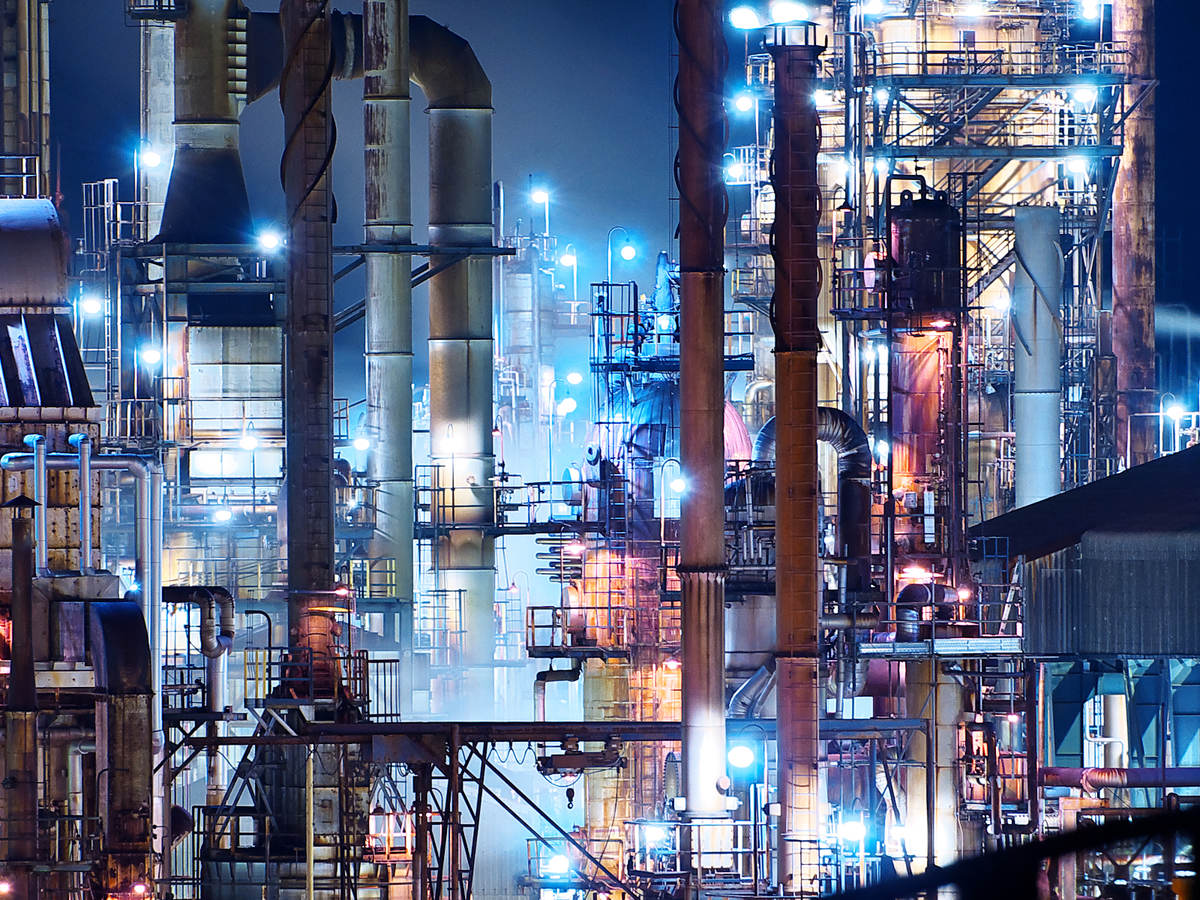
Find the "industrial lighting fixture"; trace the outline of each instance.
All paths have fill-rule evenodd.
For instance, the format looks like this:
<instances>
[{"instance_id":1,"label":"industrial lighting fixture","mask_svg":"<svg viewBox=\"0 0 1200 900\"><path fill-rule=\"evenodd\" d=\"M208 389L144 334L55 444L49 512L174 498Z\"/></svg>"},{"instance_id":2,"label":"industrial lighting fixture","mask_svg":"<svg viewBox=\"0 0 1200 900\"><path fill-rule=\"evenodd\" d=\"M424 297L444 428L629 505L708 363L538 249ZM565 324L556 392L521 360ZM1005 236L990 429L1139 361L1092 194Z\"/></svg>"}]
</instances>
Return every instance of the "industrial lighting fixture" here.
<instances>
[{"instance_id":1,"label":"industrial lighting fixture","mask_svg":"<svg viewBox=\"0 0 1200 900\"><path fill-rule=\"evenodd\" d=\"M745 165L739 161L734 161L727 165L725 171L727 180L734 181L740 181L745 175ZM625 248L622 248L622 255L623 257Z\"/></svg>"},{"instance_id":2,"label":"industrial lighting fixture","mask_svg":"<svg viewBox=\"0 0 1200 900\"><path fill-rule=\"evenodd\" d=\"M940 318L931 321L930 324L933 329L938 330L944 330L950 327L951 323L948 319Z\"/></svg>"},{"instance_id":3,"label":"industrial lighting fixture","mask_svg":"<svg viewBox=\"0 0 1200 900\"><path fill-rule=\"evenodd\" d=\"M888 461L889 451L889 443L883 440L876 440L874 444L875 453L878 460L881 465L886 465Z\"/></svg>"},{"instance_id":4,"label":"industrial lighting fixture","mask_svg":"<svg viewBox=\"0 0 1200 900\"><path fill-rule=\"evenodd\" d=\"M79 309L86 315L91 316L98 315L103 309L104 304L102 299L93 294L89 294L83 296L79 302Z\"/></svg>"},{"instance_id":5,"label":"industrial lighting fixture","mask_svg":"<svg viewBox=\"0 0 1200 900\"><path fill-rule=\"evenodd\" d=\"M674 323L673 317L668 314L664 313L658 316L657 321L658 328L662 332L668 332L673 331Z\"/></svg>"},{"instance_id":6,"label":"industrial lighting fixture","mask_svg":"<svg viewBox=\"0 0 1200 900\"><path fill-rule=\"evenodd\" d=\"M1072 92L1072 99L1081 106L1088 107L1095 103L1098 97L1098 92L1095 86L1085 84L1075 87Z\"/></svg>"},{"instance_id":7,"label":"industrial lighting fixture","mask_svg":"<svg viewBox=\"0 0 1200 900\"><path fill-rule=\"evenodd\" d=\"M577 408L577 403L574 398L568 396L558 403L557 412L559 416L564 416L574 412Z\"/></svg>"},{"instance_id":8,"label":"industrial lighting fixture","mask_svg":"<svg viewBox=\"0 0 1200 900\"><path fill-rule=\"evenodd\" d=\"M581 541L573 541L563 546L563 549L565 553L578 556L583 554L585 550L585 544Z\"/></svg>"},{"instance_id":9,"label":"industrial lighting fixture","mask_svg":"<svg viewBox=\"0 0 1200 900\"><path fill-rule=\"evenodd\" d=\"M793 0L773 0L768 6L773 25L808 20L810 15L808 7Z\"/></svg>"},{"instance_id":10,"label":"industrial lighting fixture","mask_svg":"<svg viewBox=\"0 0 1200 900\"><path fill-rule=\"evenodd\" d=\"M620 255L623 260L627 261L631 261L637 256L637 249L630 243L625 243L620 250Z\"/></svg>"},{"instance_id":11,"label":"industrial lighting fixture","mask_svg":"<svg viewBox=\"0 0 1200 900\"><path fill-rule=\"evenodd\" d=\"M885 158L883 159L876 159L874 166L876 171L879 175L884 176L888 175L890 170L890 161Z\"/></svg>"},{"instance_id":12,"label":"industrial lighting fixture","mask_svg":"<svg viewBox=\"0 0 1200 900\"><path fill-rule=\"evenodd\" d=\"M838 830L838 835L841 840L846 843L860 843L866 838L866 826L861 820L855 819L850 819L840 823Z\"/></svg>"},{"instance_id":13,"label":"industrial lighting fixture","mask_svg":"<svg viewBox=\"0 0 1200 900\"><path fill-rule=\"evenodd\" d=\"M226 523L232 520L232 512L227 508L219 508L213 514L213 521L220 523Z\"/></svg>"},{"instance_id":14,"label":"industrial lighting fixture","mask_svg":"<svg viewBox=\"0 0 1200 900\"><path fill-rule=\"evenodd\" d=\"M957 595L960 600L965 601L969 600L972 595L972 589L968 586L962 586L957 589Z\"/></svg>"},{"instance_id":15,"label":"industrial lighting fixture","mask_svg":"<svg viewBox=\"0 0 1200 900\"><path fill-rule=\"evenodd\" d=\"M240 441L240 445L244 450L251 451L255 450L258 446L259 442L254 430L252 423L248 423L244 430Z\"/></svg>"},{"instance_id":16,"label":"industrial lighting fixture","mask_svg":"<svg viewBox=\"0 0 1200 900\"><path fill-rule=\"evenodd\" d=\"M145 883L139 882L132 885L131 890L132 893L137 896L143 896L147 894L149 890L148 886Z\"/></svg>"},{"instance_id":17,"label":"industrial lighting fixture","mask_svg":"<svg viewBox=\"0 0 1200 900\"><path fill-rule=\"evenodd\" d=\"M1185 410L1180 404L1173 404L1166 409L1167 416L1177 423L1187 414Z\"/></svg>"},{"instance_id":18,"label":"industrial lighting fixture","mask_svg":"<svg viewBox=\"0 0 1200 900\"><path fill-rule=\"evenodd\" d=\"M548 859L544 866L544 872L549 875L566 875L570 869L570 861L565 855L557 854Z\"/></svg>"},{"instance_id":19,"label":"industrial lighting fixture","mask_svg":"<svg viewBox=\"0 0 1200 900\"><path fill-rule=\"evenodd\" d=\"M910 565L901 570L901 574L902 578L908 581L923 583L928 583L932 581L933 575L929 570L923 567L915 565Z\"/></svg>"},{"instance_id":20,"label":"industrial lighting fixture","mask_svg":"<svg viewBox=\"0 0 1200 900\"><path fill-rule=\"evenodd\" d=\"M361 436L354 439L352 445L355 450L361 452L365 452L370 449L371 445L370 439L364 436Z\"/></svg>"},{"instance_id":21,"label":"industrial lighting fixture","mask_svg":"<svg viewBox=\"0 0 1200 900\"><path fill-rule=\"evenodd\" d=\"M141 167L147 169L154 169L161 165L162 161L162 156L155 148L148 146L142 148L138 154L138 162Z\"/></svg>"},{"instance_id":22,"label":"industrial lighting fixture","mask_svg":"<svg viewBox=\"0 0 1200 900\"><path fill-rule=\"evenodd\" d=\"M0 880L0 895L8 895L12 893L13 887L12 883L6 879L4 880Z\"/></svg>"},{"instance_id":23,"label":"industrial lighting fixture","mask_svg":"<svg viewBox=\"0 0 1200 900\"><path fill-rule=\"evenodd\" d=\"M866 0L861 5L860 10L863 15L880 15L887 11L883 0Z\"/></svg>"},{"instance_id":24,"label":"industrial lighting fixture","mask_svg":"<svg viewBox=\"0 0 1200 900\"><path fill-rule=\"evenodd\" d=\"M730 24L735 28L741 30L750 30L762 27L764 23L758 12L752 6L742 5L734 8L729 15Z\"/></svg>"},{"instance_id":25,"label":"industrial lighting fixture","mask_svg":"<svg viewBox=\"0 0 1200 900\"><path fill-rule=\"evenodd\" d=\"M1067 159L1066 164L1066 168L1070 173L1079 175L1086 174L1088 170L1088 162L1085 157L1074 156Z\"/></svg>"},{"instance_id":26,"label":"industrial lighting fixture","mask_svg":"<svg viewBox=\"0 0 1200 900\"><path fill-rule=\"evenodd\" d=\"M162 351L157 347L149 344L142 347L139 353L141 362L148 367L157 367L162 361Z\"/></svg>"},{"instance_id":27,"label":"industrial lighting fixture","mask_svg":"<svg viewBox=\"0 0 1200 900\"><path fill-rule=\"evenodd\" d=\"M544 205L548 203L550 199L549 192L543 188L537 188L531 191L530 197L533 203L540 205Z\"/></svg>"},{"instance_id":28,"label":"industrial lighting fixture","mask_svg":"<svg viewBox=\"0 0 1200 900\"><path fill-rule=\"evenodd\" d=\"M560 265L567 268L574 268L577 264L577 257L575 253L569 250L561 255L559 259Z\"/></svg>"},{"instance_id":29,"label":"industrial lighting fixture","mask_svg":"<svg viewBox=\"0 0 1200 900\"><path fill-rule=\"evenodd\" d=\"M1100 18L1101 12L1101 6L1099 0L1082 0L1080 12L1081 17L1085 19L1092 20Z\"/></svg>"},{"instance_id":30,"label":"industrial lighting fixture","mask_svg":"<svg viewBox=\"0 0 1200 900\"><path fill-rule=\"evenodd\" d=\"M752 747L742 744L737 744L729 748L727 755L727 759L730 766L737 769L744 769L749 768L755 764L756 755Z\"/></svg>"},{"instance_id":31,"label":"industrial lighting fixture","mask_svg":"<svg viewBox=\"0 0 1200 900\"><path fill-rule=\"evenodd\" d=\"M266 230L259 233L256 240L260 251L267 253L272 253L280 249L283 244L283 238L281 234L274 230Z\"/></svg>"},{"instance_id":32,"label":"industrial lighting fixture","mask_svg":"<svg viewBox=\"0 0 1200 900\"><path fill-rule=\"evenodd\" d=\"M578 372L571 372L566 377L567 383L573 386L577 386L581 384L583 380L583 376Z\"/></svg>"},{"instance_id":33,"label":"industrial lighting fixture","mask_svg":"<svg viewBox=\"0 0 1200 900\"><path fill-rule=\"evenodd\" d=\"M662 844L668 839L669 835L668 829L662 825L651 824L643 827L643 837L647 846L652 847Z\"/></svg>"},{"instance_id":34,"label":"industrial lighting fixture","mask_svg":"<svg viewBox=\"0 0 1200 900\"><path fill-rule=\"evenodd\" d=\"M747 93L742 93L737 96L734 101L734 106L737 111L745 113L751 111L754 107L754 100L753 96Z\"/></svg>"},{"instance_id":35,"label":"industrial lighting fixture","mask_svg":"<svg viewBox=\"0 0 1200 900\"><path fill-rule=\"evenodd\" d=\"M670 481L669 485L672 491L678 494L683 493L687 487L687 481L682 477L676 477Z\"/></svg>"},{"instance_id":36,"label":"industrial lighting fixture","mask_svg":"<svg viewBox=\"0 0 1200 900\"><path fill-rule=\"evenodd\" d=\"M675 657L668 657L663 664L664 668L670 671L678 671L681 667L681 663L679 659Z\"/></svg>"},{"instance_id":37,"label":"industrial lighting fixture","mask_svg":"<svg viewBox=\"0 0 1200 900\"><path fill-rule=\"evenodd\" d=\"M1002 290L993 294L987 305L989 309L999 314L1007 313L1011 306L1011 297L1008 291Z\"/></svg>"},{"instance_id":38,"label":"industrial lighting fixture","mask_svg":"<svg viewBox=\"0 0 1200 900\"><path fill-rule=\"evenodd\" d=\"M874 93L874 99L878 105L882 105L886 103L890 96L890 91L886 88L877 88Z\"/></svg>"}]
</instances>

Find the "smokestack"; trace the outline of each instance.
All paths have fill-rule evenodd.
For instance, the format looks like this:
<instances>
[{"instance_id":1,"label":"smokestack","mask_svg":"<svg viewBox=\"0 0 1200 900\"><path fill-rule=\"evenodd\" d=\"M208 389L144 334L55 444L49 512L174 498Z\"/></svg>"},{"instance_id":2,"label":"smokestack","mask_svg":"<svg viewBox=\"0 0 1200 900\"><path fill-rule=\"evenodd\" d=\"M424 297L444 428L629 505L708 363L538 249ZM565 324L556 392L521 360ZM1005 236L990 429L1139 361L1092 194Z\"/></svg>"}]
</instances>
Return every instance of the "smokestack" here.
<instances>
[{"instance_id":1,"label":"smokestack","mask_svg":"<svg viewBox=\"0 0 1200 900\"><path fill-rule=\"evenodd\" d=\"M1133 466L1150 460L1156 452L1157 423L1151 414L1157 411L1154 310L1155 298L1155 158L1156 154L1154 81L1156 69L1155 0L1116 0L1113 11L1114 40L1127 49L1128 77L1124 107L1130 111L1124 123L1124 143L1113 194L1113 290L1112 343L1117 362L1117 389L1116 440L1119 455Z\"/></svg>"},{"instance_id":2,"label":"smokestack","mask_svg":"<svg viewBox=\"0 0 1200 900\"><path fill-rule=\"evenodd\" d=\"M1014 417L1016 437L1015 484L1017 507L1031 504L1061 491L1061 323L1058 315L1065 267L1059 242L1060 212L1054 207L1018 207L1015 211L1015 230L1017 265L1012 290L1011 314L1015 333L1014 384Z\"/></svg>"},{"instance_id":3,"label":"smokestack","mask_svg":"<svg viewBox=\"0 0 1200 900\"><path fill-rule=\"evenodd\" d=\"M174 44L175 90L175 151L158 240L171 243L241 244L249 240L253 230L239 150L237 101L229 86L232 45L229 35L229 21L237 6L236 0L191 0L187 15L176 23Z\"/></svg>"},{"instance_id":4,"label":"smokestack","mask_svg":"<svg viewBox=\"0 0 1200 900\"><path fill-rule=\"evenodd\" d=\"M816 892L820 870L819 755L818 721L821 711L819 624L821 588L818 553L817 356L820 340L817 322L820 275L817 249L820 202L817 179L818 115L812 100L819 48L815 46L812 26L775 26L768 41L775 65L775 143L773 163L776 210L774 230L776 374L776 584L778 712L779 885L784 894Z\"/></svg>"},{"instance_id":5,"label":"smokestack","mask_svg":"<svg viewBox=\"0 0 1200 900\"><path fill-rule=\"evenodd\" d=\"M395 560L395 596L401 600L413 597L412 546L413 535L412 384L412 305L409 254L383 252L366 254L366 383L368 429L371 441L370 476L377 485L375 538L370 553L372 559ZM365 66L363 94L366 177L366 205L365 242L408 245L411 239L409 20L407 0L368 0L364 6Z\"/></svg>"},{"instance_id":6,"label":"smokestack","mask_svg":"<svg viewBox=\"0 0 1200 900\"><path fill-rule=\"evenodd\" d=\"M286 472L289 633L315 653L327 651L332 620L325 614L311 611L334 586L334 519L332 393L332 201L329 170L331 161L330 38L327 5L319 0L288 0L280 7L288 59L281 78L280 99L284 114L285 140L282 169L288 216L287 316L285 346Z\"/></svg>"},{"instance_id":7,"label":"smokestack","mask_svg":"<svg viewBox=\"0 0 1200 900\"><path fill-rule=\"evenodd\" d=\"M680 126L676 176L680 194L680 428L681 468L688 485L680 512L680 561L678 569L682 584L682 745L686 815L693 819L724 817L728 814L720 783L725 776L724 629L725 572L724 519L724 315L724 230L728 206L721 168L725 137L725 120L722 102L726 55L721 7L710 0L677 0L675 20L679 49L679 71L676 93ZM697 829L697 842L707 829Z\"/></svg>"}]
</instances>

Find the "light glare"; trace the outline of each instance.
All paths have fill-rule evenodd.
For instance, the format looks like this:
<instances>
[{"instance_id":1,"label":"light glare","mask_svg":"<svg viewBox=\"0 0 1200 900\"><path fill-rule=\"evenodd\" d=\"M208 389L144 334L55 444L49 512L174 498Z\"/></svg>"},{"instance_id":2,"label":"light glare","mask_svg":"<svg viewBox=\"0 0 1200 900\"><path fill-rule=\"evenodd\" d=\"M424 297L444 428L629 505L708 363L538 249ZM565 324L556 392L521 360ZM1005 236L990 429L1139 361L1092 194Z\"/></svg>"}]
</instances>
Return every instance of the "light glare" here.
<instances>
[{"instance_id":1,"label":"light glare","mask_svg":"<svg viewBox=\"0 0 1200 900\"><path fill-rule=\"evenodd\" d=\"M748 112L752 110L754 106L754 99L750 94L744 93L737 96L734 101L735 109L740 112Z\"/></svg>"},{"instance_id":2,"label":"light glare","mask_svg":"<svg viewBox=\"0 0 1200 900\"><path fill-rule=\"evenodd\" d=\"M1166 409L1167 416L1177 423L1183 418L1186 413L1183 407L1178 404L1173 404Z\"/></svg>"},{"instance_id":3,"label":"light glare","mask_svg":"<svg viewBox=\"0 0 1200 900\"><path fill-rule=\"evenodd\" d=\"M232 518L232 512L226 508L222 508L215 511L213 515L214 522L222 523L229 522Z\"/></svg>"},{"instance_id":4,"label":"light glare","mask_svg":"<svg viewBox=\"0 0 1200 900\"><path fill-rule=\"evenodd\" d=\"M755 761L755 754L753 748L743 744L733 745L728 751L727 758L730 766L739 769L745 769L754 765Z\"/></svg>"},{"instance_id":5,"label":"light glare","mask_svg":"<svg viewBox=\"0 0 1200 900\"><path fill-rule=\"evenodd\" d=\"M1086 174L1088 170L1088 162L1086 158L1077 156L1071 157L1067 160L1066 166L1069 172L1078 175Z\"/></svg>"},{"instance_id":6,"label":"light glare","mask_svg":"<svg viewBox=\"0 0 1200 900\"><path fill-rule=\"evenodd\" d=\"M356 437L353 442L353 448L357 451L364 452L370 449L371 443L368 437Z\"/></svg>"},{"instance_id":7,"label":"light glare","mask_svg":"<svg viewBox=\"0 0 1200 900\"><path fill-rule=\"evenodd\" d=\"M577 403L575 399L571 397L566 397L557 405L557 411L560 416L564 416L574 412L577 408Z\"/></svg>"},{"instance_id":8,"label":"light glare","mask_svg":"<svg viewBox=\"0 0 1200 900\"><path fill-rule=\"evenodd\" d=\"M773 0L769 6L770 15L773 23L785 23L797 21L806 21L809 17L809 10L804 4L788 0Z\"/></svg>"},{"instance_id":9,"label":"light glare","mask_svg":"<svg viewBox=\"0 0 1200 900\"><path fill-rule=\"evenodd\" d=\"M855 819L843 821L840 825L838 831L839 837L843 842L850 843L860 843L866 838L866 829L865 825L862 821Z\"/></svg>"},{"instance_id":10,"label":"light glare","mask_svg":"<svg viewBox=\"0 0 1200 900\"><path fill-rule=\"evenodd\" d=\"M552 875L566 875L570 868L570 864L569 860L565 855L557 854L548 859L545 865L545 873Z\"/></svg>"},{"instance_id":11,"label":"light glare","mask_svg":"<svg viewBox=\"0 0 1200 900\"><path fill-rule=\"evenodd\" d=\"M276 251L282 246L283 240L279 232L272 230L267 230L260 233L257 238L257 243L260 250L266 253L270 253Z\"/></svg>"},{"instance_id":12,"label":"light glare","mask_svg":"<svg viewBox=\"0 0 1200 900\"><path fill-rule=\"evenodd\" d=\"M620 254L623 260L630 261L636 257L637 253L636 248L631 244L628 243L621 247Z\"/></svg>"},{"instance_id":13,"label":"light glare","mask_svg":"<svg viewBox=\"0 0 1200 900\"><path fill-rule=\"evenodd\" d=\"M669 485L672 491L678 494L683 493L687 487L687 483L685 479L681 477L676 477L670 481Z\"/></svg>"},{"instance_id":14,"label":"light glare","mask_svg":"<svg viewBox=\"0 0 1200 900\"><path fill-rule=\"evenodd\" d=\"M240 445L244 450L251 451L257 449L259 442L257 436L251 431L247 430L243 434L240 440Z\"/></svg>"},{"instance_id":15,"label":"light glare","mask_svg":"<svg viewBox=\"0 0 1200 900\"><path fill-rule=\"evenodd\" d=\"M550 199L550 196L547 190L541 188L535 189L531 192L531 200L536 204L544 205L548 203Z\"/></svg>"},{"instance_id":16,"label":"light glare","mask_svg":"<svg viewBox=\"0 0 1200 900\"><path fill-rule=\"evenodd\" d=\"M162 353L158 348L152 345L146 345L141 348L140 353L141 360L144 365L151 367L159 365L162 360Z\"/></svg>"},{"instance_id":17,"label":"light glare","mask_svg":"<svg viewBox=\"0 0 1200 900\"><path fill-rule=\"evenodd\" d=\"M582 373L572 372L566 376L566 381L571 385L576 386L582 383L583 379Z\"/></svg>"},{"instance_id":18,"label":"light glare","mask_svg":"<svg viewBox=\"0 0 1200 900\"><path fill-rule=\"evenodd\" d=\"M140 165L144 168L149 169L157 168L162 162L162 157L160 153L152 147L145 147L139 152L138 157Z\"/></svg>"},{"instance_id":19,"label":"light glare","mask_svg":"<svg viewBox=\"0 0 1200 900\"><path fill-rule=\"evenodd\" d=\"M80 302L80 309L86 315L93 316L99 314L103 308L103 302L98 296L88 294L84 296Z\"/></svg>"},{"instance_id":20,"label":"light glare","mask_svg":"<svg viewBox=\"0 0 1200 900\"><path fill-rule=\"evenodd\" d=\"M748 30L762 27L763 23L757 11L748 6L737 6L729 13L729 21L734 28L742 30Z\"/></svg>"},{"instance_id":21,"label":"light glare","mask_svg":"<svg viewBox=\"0 0 1200 900\"><path fill-rule=\"evenodd\" d=\"M573 252L567 251L560 257L559 262L563 267L574 268L577 263L577 257Z\"/></svg>"}]
</instances>

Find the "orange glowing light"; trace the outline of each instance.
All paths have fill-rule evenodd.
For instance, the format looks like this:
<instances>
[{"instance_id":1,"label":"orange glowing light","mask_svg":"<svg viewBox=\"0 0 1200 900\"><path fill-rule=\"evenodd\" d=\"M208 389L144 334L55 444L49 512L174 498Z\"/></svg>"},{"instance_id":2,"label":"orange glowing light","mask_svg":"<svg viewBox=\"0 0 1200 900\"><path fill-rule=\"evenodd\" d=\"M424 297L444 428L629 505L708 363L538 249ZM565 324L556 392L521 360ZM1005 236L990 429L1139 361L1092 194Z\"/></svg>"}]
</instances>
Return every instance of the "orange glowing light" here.
<instances>
[{"instance_id":1,"label":"orange glowing light","mask_svg":"<svg viewBox=\"0 0 1200 900\"><path fill-rule=\"evenodd\" d=\"M957 588L957 595L959 599L965 601L970 599L972 595L972 591L970 587L965 586Z\"/></svg>"},{"instance_id":2,"label":"orange glowing light","mask_svg":"<svg viewBox=\"0 0 1200 900\"><path fill-rule=\"evenodd\" d=\"M675 671L681 668L681 661L674 657L667 658L663 664L665 668L671 671Z\"/></svg>"},{"instance_id":3,"label":"orange glowing light","mask_svg":"<svg viewBox=\"0 0 1200 900\"><path fill-rule=\"evenodd\" d=\"M951 323L948 319L935 319L930 324L933 329L946 329L950 327Z\"/></svg>"}]
</instances>

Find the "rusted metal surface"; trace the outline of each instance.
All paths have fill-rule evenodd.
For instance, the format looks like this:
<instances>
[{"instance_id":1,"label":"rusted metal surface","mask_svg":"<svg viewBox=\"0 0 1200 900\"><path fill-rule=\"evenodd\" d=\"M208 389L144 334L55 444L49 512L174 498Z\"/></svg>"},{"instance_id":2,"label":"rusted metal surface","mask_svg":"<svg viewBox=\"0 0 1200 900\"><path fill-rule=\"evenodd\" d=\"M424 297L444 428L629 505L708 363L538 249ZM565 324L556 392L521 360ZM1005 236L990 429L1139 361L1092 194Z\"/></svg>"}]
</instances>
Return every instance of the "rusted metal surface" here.
<instances>
[{"instance_id":1,"label":"rusted metal surface","mask_svg":"<svg viewBox=\"0 0 1200 900\"><path fill-rule=\"evenodd\" d=\"M681 638L683 663L682 701L684 789L689 817L726 816L724 796L716 784L725 773L724 678L724 632L725 558L723 534L724 506L723 372L724 232L728 202L720 169L726 132L722 101L727 54L722 31L722 7L711 0L679 0L674 13L680 54L676 96L679 119L679 145L676 176L680 195L681 346L680 429L681 468L687 484L680 515Z\"/></svg>"},{"instance_id":2,"label":"rusted metal surface","mask_svg":"<svg viewBox=\"0 0 1200 900\"><path fill-rule=\"evenodd\" d=\"M323 649L331 621L325 614L307 612L310 606L321 605L320 594L334 587L334 522L332 388L332 210L329 169L332 150L330 91L331 69L327 3L316 0L288 0L281 8L288 59L280 86L286 137L282 170L288 217L287 306L285 364L287 542L290 632ZM307 617L321 620L302 624Z\"/></svg>"},{"instance_id":3,"label":"rusted metal surface","mask_svg":"<svg viewBox=\"0 0 1200 900\"><path fill-rule=\"evenodd\" d=\"M1128 47L1130 85L1126 87L1126 106L1141 101L1126 119L1124 145L1113 197L1113 306L1112 343L1117 362L1117 385L1116 436L1118 455L1134 466L1153 457L1156 449L1158 422L1151 414L1157 411L1154 310L1155 296L1155 102L1151 88L1155 74L1155 0L1119 0L1114 5L1114 39Z\"/></svg>"},{"instance_id":4,"label":"rusted metal surface","mask_svg":"<svg viewBox=\"0 0 1200 900\"><path fill-rule=\"evenodd\" d=\"M819 190L817 181L818 115L812 100L819 48L812 45L807 29L775 28L771 49L776 71L774 176L776 203L775 240L776 288L773 311L776 348L776 600L778 704L779 887L786 894L815 896L819 889L819 721L822 699L819 671L820 578L818 554L818 414L817 355L820 341L817 320L821 275L818 251Z\"/></svg>"}]
</instances>

